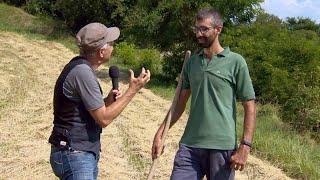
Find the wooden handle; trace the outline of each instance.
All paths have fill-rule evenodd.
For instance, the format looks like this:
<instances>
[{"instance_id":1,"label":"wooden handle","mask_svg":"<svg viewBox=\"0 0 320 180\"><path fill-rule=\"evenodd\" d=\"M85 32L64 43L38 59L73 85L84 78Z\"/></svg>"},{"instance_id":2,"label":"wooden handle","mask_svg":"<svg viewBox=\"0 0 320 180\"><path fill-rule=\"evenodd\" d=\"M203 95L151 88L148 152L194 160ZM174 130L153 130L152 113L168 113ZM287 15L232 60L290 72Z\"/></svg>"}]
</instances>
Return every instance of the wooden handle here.
<instances>
[{"instance_id":1,"label":"wooden handle","mask_svg":"<svg viewBox=\"0 0 320 180\"><path fill-rule=\"evenodd\" d=\"M175 111L178 100L180 95L182 83L183 75L183 70L185 65L187 61L190 57L191 55L191 51L188 50L185 55L185 56L182 68L179 79L177 87L175 93L173 101L169 110L168 116L166 116L165 121L165 127L162 136L161 146L159 147L163 147L171 122L171 118L173 114ZM147 180L152 180L156 165L158 161L158 158L154 159L148 175Z\"/></svg>"}]
</instances>

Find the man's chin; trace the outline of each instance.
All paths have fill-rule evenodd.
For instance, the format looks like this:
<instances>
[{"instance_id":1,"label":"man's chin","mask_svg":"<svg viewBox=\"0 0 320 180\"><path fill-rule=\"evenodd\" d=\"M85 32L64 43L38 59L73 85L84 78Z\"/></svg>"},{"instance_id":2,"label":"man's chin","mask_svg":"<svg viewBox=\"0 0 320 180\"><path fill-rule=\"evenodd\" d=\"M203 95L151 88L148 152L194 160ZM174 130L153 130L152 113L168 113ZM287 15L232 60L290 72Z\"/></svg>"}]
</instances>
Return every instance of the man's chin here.
<instances>
[{"instance_id":1,"label":"man's chin","mask_svg":"<svg viewBox=\"0 0 320 180\"><path fill-rule=\"evenodd\" d=\"M199 46L203 48L209 48L211 46L209 44L203 43L198 43Z\"/></svg>"}]
</instances>

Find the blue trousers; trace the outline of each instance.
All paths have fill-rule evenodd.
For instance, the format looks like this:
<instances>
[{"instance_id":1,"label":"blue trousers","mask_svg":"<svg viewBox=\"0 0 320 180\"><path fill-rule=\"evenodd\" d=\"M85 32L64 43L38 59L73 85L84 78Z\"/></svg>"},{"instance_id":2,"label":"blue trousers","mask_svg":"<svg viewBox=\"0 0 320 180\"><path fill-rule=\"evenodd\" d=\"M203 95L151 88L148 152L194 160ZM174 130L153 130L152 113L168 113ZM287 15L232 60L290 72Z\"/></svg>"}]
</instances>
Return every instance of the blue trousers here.
<instances>
[{"instance_id":1,"label":"blue trousers","mask_svg":"<svg viewBox=\"0 0 320 180\"><path fill-rule=\"evenodd\" d=\"M187 145L180 144L179 150L177 152L175 157L173 170L171 176L171 180L201 180L206 175L207 180L233 180L235 175L235 171L230 168L230 161L232 154L235 150L220 150L199 148L195 148L186 146Z\"/></svg>"},{"instance_id":2,"label":"blue trousers","mask_svg":"<svg viewBox=\"0 0 320 180\"><path fill-rule=\"evenodd\" d=\"M52 146L51 148L50 163L53 171L56 176L63 180L96 180L97 178L98 173L98 169L97 165L99 160L99 155L95 155L94 153L82 151L76 151L69 148L62 150Z\"/></svg>"}]
</instances>

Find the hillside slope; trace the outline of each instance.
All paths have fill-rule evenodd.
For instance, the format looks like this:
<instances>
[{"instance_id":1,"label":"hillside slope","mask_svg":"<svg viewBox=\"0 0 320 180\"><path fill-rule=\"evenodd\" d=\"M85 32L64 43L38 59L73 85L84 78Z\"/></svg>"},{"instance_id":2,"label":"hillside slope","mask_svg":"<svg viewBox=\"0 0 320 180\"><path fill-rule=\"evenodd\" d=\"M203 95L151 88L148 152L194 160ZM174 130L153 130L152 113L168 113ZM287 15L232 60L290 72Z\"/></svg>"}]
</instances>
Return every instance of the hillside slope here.
<instances>
[{"instance_id":1,"label":"hillside slope","mask_svg":"<svg viewBox=\"0 0 320 180\"><path fill-rule=\"evenodd\" d=\"M0 130L0 179L55 179L49 163L50 146L47 141L52 128L52 99L54 83L64 65L75 55L63 46L54 42L35 40L31 40L17 34L0 31ZM102 131L102 149L99 167L99 179L145 179L151 164L150 152L153 136L164 117L171 103L154 94L150 90L142 89L119 117L109 126ZM165 152L161 157L156 174L155 179L168 179L171 172L174 156L177 149L179 140L186 122L187 115L183 115L182 119L170 130ZM278 169L254 157L250 157L246 171L237 174L236 179L289 179ZM102 89L107 93L111 87L106 68L100 68L97 74L101 82ZM126 80L128 76L122 73L122 81L119 87L124 91L127 87Z\"/></svg>"}]
</instances>

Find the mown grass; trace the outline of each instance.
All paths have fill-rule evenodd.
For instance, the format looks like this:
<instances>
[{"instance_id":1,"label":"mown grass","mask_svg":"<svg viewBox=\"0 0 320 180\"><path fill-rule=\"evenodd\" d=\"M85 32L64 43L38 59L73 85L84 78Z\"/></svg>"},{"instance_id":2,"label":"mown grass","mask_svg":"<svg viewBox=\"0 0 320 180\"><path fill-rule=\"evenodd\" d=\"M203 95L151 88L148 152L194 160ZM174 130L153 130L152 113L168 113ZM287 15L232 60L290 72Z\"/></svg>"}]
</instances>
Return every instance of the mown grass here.
<instances>
[{"instance_id":1,"label":"mown grass","mask_svg":"<svg viewBox=\"0 0 320 180\"><path fill-rule=\"evenodd\" d=\"M278 112L280 111L276 106L268 104L266 105L257 105L257 126L254 138L253 154L261 158L265 159L282 168L290 177L302 179L320 179L320 145L314 141L307 135L301 135L294 131L288 126L282 122ZM59 42L75 52L77 52L77 48L74 42L73 34L61 21L57 21L46 17L37 17L30 15L19 9L0 3L0 30L15 32L26 35L28 38L49 40ZM168 100L172 100L175 90L175 85L164 81L160 76L153 76L147 87L157 94ZM239 138L242 132L243 110L239 104L239 111L237 128L238 134ZM122 64L116 57L110 61L110 65L118 65L122 71L127 71L128 67ZM138 169L143 169L142 163L137 156L133 155L131 161L136 164ZM0 106L6 103L1 101ZM1 149L4 145L0 145Z\"/></svg>"},{"instance_id":2,"label":"mown grass","mask_svg":"<svg viewBox=\"0 0 320 180\"><path fill-rule=\"evenodd\" d=\"M0 3L0 30L5 31L16 32L24 35L29 38L36 39L40 39L59 42L64 45L76 53L78 51L76 46L74 42L75 42L74 35L62 21L57 20L47 17L43 16L39 17L34 16L27 13L21 9L10 6L4 3Z\"/></svg>"},{"instance_id":3,"label":"mown grass","mask_svg":"<svg viewBox=\"0 0 320 180\"><path fill-rule=\"evenodd\" d=\"M133 144L137 143L135 142L131 139L130 140L130 136L125 129L125 128L120 125L121 126L118 126L122 134L123 134L124 146L125 153L129 156L129 161L133 166L136 169L140 172L144 170L146 167L147 163L147 159L142 157L133 147L132 149L132 144Z\"/></svg>"}]
</instances>

